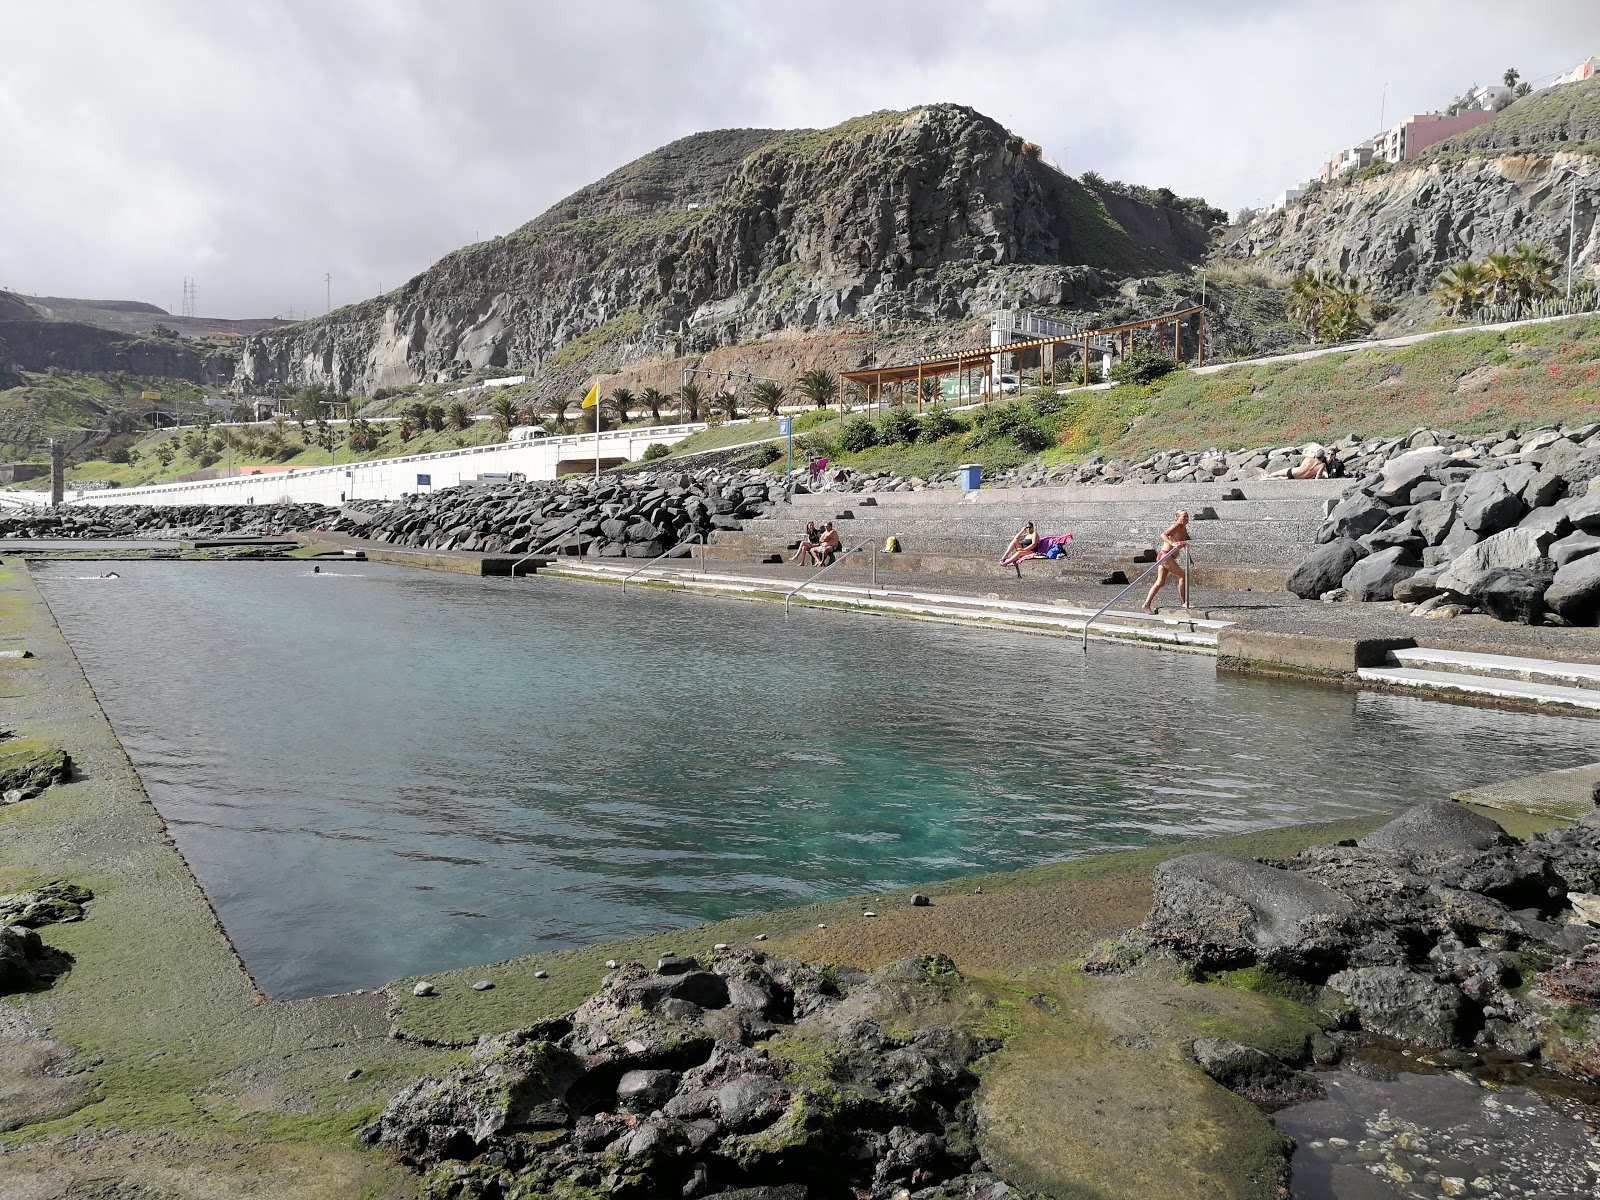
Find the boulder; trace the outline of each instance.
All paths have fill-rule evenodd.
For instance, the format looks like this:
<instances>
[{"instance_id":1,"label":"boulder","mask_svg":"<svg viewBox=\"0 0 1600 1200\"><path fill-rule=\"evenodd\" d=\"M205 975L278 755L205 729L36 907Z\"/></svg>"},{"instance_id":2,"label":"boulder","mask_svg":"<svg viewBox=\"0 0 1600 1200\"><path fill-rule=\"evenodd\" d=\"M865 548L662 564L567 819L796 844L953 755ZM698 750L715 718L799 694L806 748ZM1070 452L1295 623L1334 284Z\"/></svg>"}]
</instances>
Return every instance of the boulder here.
<instances>
[{"instance_id":1,"label":"boulder","mask_svg":"<svg viewBox=\"0 0 1600 1200\"><path fill-rule=\"evenodd\" d=\"M1589 555L1572 560L1558 569L1543 598L1545 605L1574 625L1594 625L1600 613L1600 555Z\"/></svg>"},{"instance_id":2,"label":"boulder","mask_svg":"<svg viewBox=\"0 0 1600 1200\"><path fill-rule=\"evenodd\" d=\"M1475 476L1468 481L1458 502L1458 514L1461 524L1484 537L1512 527L1525 515L1527 508L1519 495L1509 489L1500 477L1505 472L1487 472Z\"/></svg>"},{"instance_id":3,"label":"boulder","mask_svg":"<svg viewBox=\"0 0 1600 1200\"><path fill-rule=\"evenodd\" d=\"M1543 552L1550 540L1549 535L1514 527L1497 533L1465 549L1452 560L1448 570L1438 579L1442 589L1470 596L1479 582L1493 570L1532 567L1543 558Z\"/></svg>"},{"instance_id":4,"label":"boulder","mask_svg":"<svg viewBox=\"0 0 1600 1200\"><path fill-rule=\"evenodd\" d=\"M20 926L0 926L0 996L30 989L34 986L42 971L46 953L42 940L33 930Z\"/></svg>"},{"instance_id":5,"label":"boulder","mask_svg":"<svg viewBox=\"0 0 1600 1200\"><path fill-rule=\"evenodd\" d=\"M1588 492L1573 499L1567 507L1567 516L1573 525L1588 532L1600 532L1600 492Z\"/></svg>"},{"instance_id":6,"label":"boulder","mask_svg":"<svg viewBox=\"0 0 1600 1200\"><path fill-rule=\"evenodd\" d=\"M1540 469L1534 477L1521 491L1521 498L1530 509L1538 509L1550 505L1562 497L1567 488L1567 483L1558 471L1547 466Z\"/></svg>"},{"instance_id":7,"label":"boulder","mask_svg":"<svg viewBox=\"0 0 1600 1200\"><path fill-rule=\"evenodd\" d=\"M616 1091L617 1100L622 1106L649 1111L658 1108L670 1099L677 1086L678 1077L675 1072L668 1070L633 1070L625 1073L618 1083Z\"/></svg>"},{"instance_id":8,"label":"boulder","mask_svg":"<svg viewBox=\"0 0 1600 1200\"><path fill-rule=\"evenodd\" d=\"M1342 963L1349 954L1358 912L1350 900L1310 878L1242 858L1213 852L1182 855L1159 865L1154 872L1154 902L1143 930L1151 941L1204 968L1242 966L1257 962L1296 973L1315 966Z\"/></svg>"},{"instance_id":9,"label":"boulder","mask_svg":"<svg viewBox=\"0 0 1600 1200\"><path fill-rule=\"evenodd\" d=\"M1419 533L1429 545L1438 545L1445 539L1456 519L1456 508L1452 502L1434 499L1417 504L1411 511L1410 519L1415 525Z\"/></svg>"},{"instance_id":10,"label":"boulder","mask_svg":"<svg viewBox=\"0 0 1600 1200\"><path fill-rule=\"evenodd\" d=\"M1394 458L1385 467L1375 495L1387 504L1403 504L1408 502L1413 488L1427 478L1430 471L1448 460L1448 452L1436 447L1410 450Z\"/></svg>"},{"instance_id":11,"label":"boulder","mask_svg":"<svg viewBox=\"0 0 1600 1200\"><path fill-rule=\"evenodd\" d=\"M1192 1048L1195 1059L1208 1076L1224 1087L1260 1105L1278 1107L1320 1098L1325 1094L1322 1086L1313 1075L1293 1068L1261 1050L1225 1038L1197 1038Z\"/></svg>"},{"instance_id":12,"label":"boulder","mask_svg":"<svg viewBox=\"0 0 1600 1200\"><path fill-rule=\"evenodd\" d=\"M1332 976L1327 985L1355 1011L1364 1029L1404 1041L1435 1047L1456 1045L1460 1042L1466 1003L1460 989L1401 966L1374 966L1346 970Z\"/></svg>"},{"instance_id":13,"label":"boulder","mask_svg":"<svg viewBox=\"0 0 1600 1200\"><path fill-rule=\"evenodd\" d=\"M1517 527L1539 533L1548 533L1554 538L1563 538L1572 532L1574 527L1567 514L1570 502L1562 500L1545 507L1537 508L1531 511L1519 522Z\"/></svg>"},{"instance_id":14,"label":"boulder","mask_svg":"<svg viewBox=\"0 0 1600 1200\"><path fill-rule=\"evenodd\" d=\"M1533 625L1542 624L1545 612L1543 597L1555 575L1555 564L1542 558L1535 566L1520 568L1497 568L1480 577L1470 596L1483 610L1501 621Z\"/></svg>"},{"instance_id":15,"label":"boulder","mask_svg":"<svg viewBox=\"0 0 1600 1200\"><path fill-rule=\"evenodd\" d=\"M1408 861L1455 855L1506 844L1510 842L1499 825L1461 804L1448 801L1435 801L1414 807L1358 840L1357 845L1361 849Z\"/></svg>"},{"instance_id":16,"label":"boulder","mask_svg":"<svg viewBox=\"0 0 1600 1200\"><path fill-rule=\"evenodd\" d=\"M1420 569L1421 563L1406 546L1395 546L1379 550L1356 562L1343 578L1341 585L1354 601L1369 602L1395 599L1395 587Z\"/></svg>"},{"instance_id":17,"label":"boulder","mask_svg":"<svg viewBox=\"0 0 1600 1200\"><path fill-rule=\"evenodd\" d=\"M1443 593L1443 589L1438 585L1438 579L1447 569L1447 563L1421 568L1395 585L1393 592L1393 599L1406 603L1413 604L1428 600Z\"/></svg>"},{"instance_id":18,"label":"boulder","mask_svg":"<svg viewBox=\"0 0 1600 1200\"><path fill-rule=\"evenodd\" d=\"M1415 522L1409 518L1381 529L1359 540L1373 552L1396 547L1404 549L1410 557L1417 558L1420 566L1420 555L1427 545Z\"/></svg>"},{"instance_id":19,"label":"boulder","mask_svg":"<svg viewBox=\"0 0 1600 1200\"><path fill-rule=\"evenodd\" d=\"M1342 580L1359 559L1365 556L1367 551L1360 543L1350 538L1341 537L1317 547L1287 577L1285 584L1287 590L1302 598L1313 599L1340 586Z\"/></svg>"},{"instance_id":20,"label":"boulder","mask_svg":"<svg viewBox=\"0 0 1600 1200\"><path fill-rule=\"evenodd\" d=\"M1362 492L1357 491L1341 500L1330 513L1319 534L1319 542L1325 543L1340 538L1358 539L1379 529L1389 522L1392 514L1389 506Z\"/></svg>"},{"instance_id":21,"label":"boulder","mask_svg":"<svg viewBox=\"0 0 1600 1200\"><path fill-rule=\"evenodd\" d=\"M1600 549L1600 535L1578 530L1551 543L1547 552L1549 558L1554 562L1558 569L1576 560L1587 556Z\"/></svg>"}]
</instances>

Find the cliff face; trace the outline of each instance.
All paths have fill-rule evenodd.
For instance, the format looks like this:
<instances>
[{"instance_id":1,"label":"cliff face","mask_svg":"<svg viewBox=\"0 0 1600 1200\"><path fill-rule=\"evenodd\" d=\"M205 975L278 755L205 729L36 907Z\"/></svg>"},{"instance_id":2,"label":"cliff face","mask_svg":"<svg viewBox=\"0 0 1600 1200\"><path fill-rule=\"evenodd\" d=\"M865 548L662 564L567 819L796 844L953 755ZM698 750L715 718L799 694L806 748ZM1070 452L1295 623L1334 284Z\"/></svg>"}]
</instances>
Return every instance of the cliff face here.
<instances>
[{"instance_id":1,"label":"cliff face","mask_svg":"<svg viewBox=\"0 0 1600 1200\"><path fill-rule=\"evenodd\" d=\"M53 367L82 372L124 372L135 375L183 379L213 386L226 386L235 374L232 357L214 353L195 343L176 340L132 337L95 326L39 318L9 319L0 313L0 357L25 370L44 371Z\"/></svg>"},{"instance_id":2,"label":"cliff face","mask_svg":"<svg viewBox=\"0 0 1600 1200\"><path fill-rule=\"evenodd\" d=\"M646 156L568 198L512 234L453 253L393 293L299 325L252 337L243 346L238 381L244 388L317 381L357 394L381 385L449 378L476 367L524 367L552 388L569 386L597 367L616 367L661 350L700 351L798 326L826 326L865 317L924 322L960 319L1003 302L1070 304L1094 295L1108 276L1179 267L1203 254L1208 230L1197 215L1089 188L1043 164L1002 127L970 109L943 105L863 117L826 131L737 130L695 135Z\"/></svg>"},{"instance_id":3,"label":"cliff face","mask_svg":"<svg viewBox=\"0 0 1600 1200\"><path fill-rule=\"evenodd\" d=\"M1285 210L1258 218L1230 240L1225 257L1255 260L1273 270L1291 274L1316 264L1359 276L1376 294L1391 297L1428 291L1445 268L1526 242L1544 245L1565 259L1576 188L1576 278L1593 278L1600 250L1595 221L1600 205L1600 85L1599 79L1538 91L1508 107L1491 122L1441 142L1411 162L1372 176L1319 187Z\"/></svg>"}]
</instances>

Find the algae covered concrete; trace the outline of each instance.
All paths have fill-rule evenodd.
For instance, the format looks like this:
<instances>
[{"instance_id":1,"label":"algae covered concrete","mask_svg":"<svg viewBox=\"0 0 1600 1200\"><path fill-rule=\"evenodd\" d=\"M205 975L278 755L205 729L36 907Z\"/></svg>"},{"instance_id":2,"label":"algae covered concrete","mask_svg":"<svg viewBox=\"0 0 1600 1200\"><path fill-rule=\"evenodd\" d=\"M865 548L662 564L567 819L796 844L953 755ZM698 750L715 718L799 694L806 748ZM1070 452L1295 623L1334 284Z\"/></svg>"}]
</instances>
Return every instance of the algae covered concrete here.
<instances>
[{"instance_id":1,"label":"algae covered concrete","mask_svg":"<svg viewBox=\"0 0 1600 1200\"><path fill-rule=\"evenodd\" d=\"M428 977L440 994L416 998L409 979L377 991L284 1004L257 994L165 830L26 571L10 560L0 565L0 637L32 649L35 658L0 660L0 694L18 731L68 750L77 766L72 780L0 812L0 892L62 878L95 891L84 921L41 929L46 942L74 956L74 967L47 990L0 999L0 1130L0 1196L322 1197L414 1195L418 1181L381 1156L358 1150L353 1131L373 1117L403 1080L446 1072L475 1038L570 1010L596 990L611 960L652 962L660 952L709 953L719 943L862 967L935 951L949 954L981 993L1005 1045L983 1064L978 1101L985 1155L1028 1189L1059 1197L1273 1196L1284 1164L1284 1143L1261 1111L1209 1081L1190 1060L1194 1036L1227 1036L1279 1052L1300 1045L1318 1025L1315 1013L1257 979L1194 982L1156 963L1128 976L1096 977L1078 968L1084 955L1146 915L1153 866L1196 845L1176 843L928 886L929 905L913 905L908 890L847 899ZM1207 848L1268 857L1365 832L1382 817L1212 840Z\"/></svg>"}]
</instances>

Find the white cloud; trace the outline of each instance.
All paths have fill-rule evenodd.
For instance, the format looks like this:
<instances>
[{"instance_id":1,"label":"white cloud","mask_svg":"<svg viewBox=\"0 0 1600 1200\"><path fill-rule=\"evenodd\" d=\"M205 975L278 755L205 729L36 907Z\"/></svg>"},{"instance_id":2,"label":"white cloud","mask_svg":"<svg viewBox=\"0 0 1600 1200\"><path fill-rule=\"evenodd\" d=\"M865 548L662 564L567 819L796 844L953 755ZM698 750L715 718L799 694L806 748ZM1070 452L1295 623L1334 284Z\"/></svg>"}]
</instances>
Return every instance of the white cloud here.
<instances>
[{"instance_id":1,"label":"white cloud","mask_svg":"<svg viewBox=\"0 0 1600 1200\"><path fill-rule=\"evenodd\" d=\"M461 243L513 229L570 191L660 144L704 128L831 124L861 112L946 99L975 106L1036 143L1064 167L1199 194L1232 209L1306 177L1325 154L1376 130L1384 82L1388 119L1440 106L1472 82L1494 80L1507 65L1538 78L1600 48L1600 12L1590 0L1543 0L1514 7L1478 0L1209 3L1016 0L840 0L758 5L722 0L598 0L582 5L496 0L267 0L228 6L193 0L56 0L0 9L7 69L0 81L0 284L33 292L144 299L175 308L182 276L198 277L203 311L239 316L322 308L322 273L333 273L335 304L397 284Z\"/></svg>"}]
</instances>

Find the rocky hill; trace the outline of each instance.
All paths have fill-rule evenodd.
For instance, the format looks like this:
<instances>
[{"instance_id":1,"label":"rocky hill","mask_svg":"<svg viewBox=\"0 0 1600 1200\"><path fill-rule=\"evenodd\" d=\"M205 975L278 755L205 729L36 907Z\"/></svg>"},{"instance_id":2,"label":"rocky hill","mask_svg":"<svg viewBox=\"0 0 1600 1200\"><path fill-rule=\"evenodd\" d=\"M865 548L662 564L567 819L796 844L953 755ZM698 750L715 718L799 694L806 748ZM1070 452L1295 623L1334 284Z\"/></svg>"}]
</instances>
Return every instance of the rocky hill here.
<instances>
[{"instance_id":1,"label":"rocky hill","mask_svg":"<svg viewBox=\"0 0 1600 1200\"><path fill-rule=\"evenodd\" d=\"M1230 259L1253 260L1272 271L1291 274L1316 264L1358 276L1379 296L1393 298L1427 292L1444 269L1465 259L1476 259L1524 241L1545 245L1565 257L1573 188L1577 189L1576 258L1581 278L1594 278L1600 255L1595 216L1600 212L1600 140L1600 79L1540 90L1506 108L1494 121L1444 141L1409 163L1356 171L1331 184L1316 186L1288 209L1259 217L1232 237L1223 254Z\"/></svg>"},{"instance_id":2,"label":"rocky hill","mask_svg":"<svg viewBox=\"0 0 1600 1200\"><path fill-rule=\"evenodd\" d=\"M477 368L525 368L551 389L572 387L588 374L656 355L704 351L785 330L868 322L925 324L964 320L1006 302L1070 305L1094 296L1120 277L1186 267L1205 251L1211 216L1202 204L1072 179L1041 161L1037 149L970 108L937 105L861 117L825 131L734 130L695 135L663 147L565 199L515 233L454 252L396 291L316 320L248 338L241 357L239 383L246 388L317 381L357 395L387 385L453 378Z\"/></svg>"},{"instance_id":3,"label":"rocky hill","mask_svg":"<svg viewBox=\"0 0 1600 1200\"><path fill-rule=\"evenodd\" d=\"M49 296L19 296L14 298L32 309L27 315L96 326L127 334L144 334L163 327L188 337L239 336L291 323L279 318L236 319L175 315L156 305L140 301L102 300Z\"/></svg>"}]
</instances>

